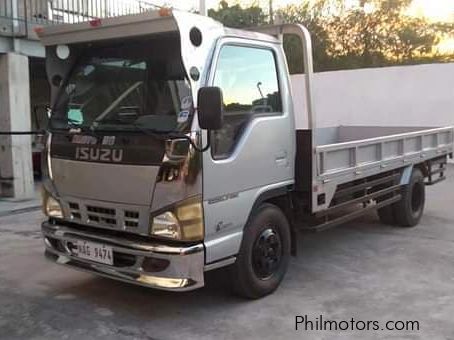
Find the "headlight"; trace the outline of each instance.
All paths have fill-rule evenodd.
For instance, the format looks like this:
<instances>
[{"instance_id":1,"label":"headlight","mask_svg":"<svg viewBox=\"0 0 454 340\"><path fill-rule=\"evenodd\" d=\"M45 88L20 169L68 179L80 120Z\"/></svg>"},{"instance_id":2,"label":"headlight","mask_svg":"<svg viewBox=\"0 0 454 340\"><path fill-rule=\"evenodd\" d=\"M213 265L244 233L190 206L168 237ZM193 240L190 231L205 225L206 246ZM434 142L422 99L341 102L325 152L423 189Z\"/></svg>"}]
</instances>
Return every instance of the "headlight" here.
<instances>
[{"instance_id":1,"label":"headlight","mask_svg":"<svg viewBox=\"0 0 454 340\"><path fill-rule=\"evenodd\" d=\"M184 241L198 241L203 239L204 235L203 213L202 204L199 198L192 198L181 203L161 214L153 217L151 220L151 234L154 236Z\"/></svg>"},{"instance_id":2,"label":"headlight","mask_svg":"<svg viewBox=\"0 0 454 340\"><path fill-rule=\"evenodd\" d=\"M172 212L168 211L153 218L152 227L152 234L156 236L167 238L177 239L181 239L181 230L180 225L176 217Z\"/></svg>"},{"instance_id":3,"label":"headlight","mask_svg":"<svg viewBox=\"0 0 454 340\"><path fill-rule=\"evenodd\" d=\"M60 203L46 191L43 191L43 211L48 217L55 218L63 218L63 214Z\"/></svg>"}]
</instances>

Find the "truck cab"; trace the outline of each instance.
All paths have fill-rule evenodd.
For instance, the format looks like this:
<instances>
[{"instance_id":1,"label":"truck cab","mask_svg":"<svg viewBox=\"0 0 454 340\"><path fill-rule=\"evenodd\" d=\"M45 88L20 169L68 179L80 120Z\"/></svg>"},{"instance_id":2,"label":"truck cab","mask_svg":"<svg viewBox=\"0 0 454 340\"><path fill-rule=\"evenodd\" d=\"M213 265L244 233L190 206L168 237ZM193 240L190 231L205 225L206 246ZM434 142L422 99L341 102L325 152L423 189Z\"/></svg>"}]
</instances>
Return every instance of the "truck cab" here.
<instances>
[{"instance_id":1,"label":"truck cab","mask_svg":"<svg viewBox=\"0 0 454 340\"><path fill-rule=\"evenodd\" d=\"M52 116L46 152L45 209L50 218L43 226L48 256L58 262L107 276L162 289L187 290L204 286L204 271L233 263L241 243L244 226L257 199L263 195L284 190L293 184L295 144L288 132L294 130L287 68L280 41L270 35L229 29L208 18L180 12L157 11L129 17L107 19L94 22L46 28L41 34L42 42L46 45L48 77L52 88ZM216 87L222 89L223 103L222 127L215 130L201 130L197 114L199 88ZM210 150L200 152L207 144Z\"/></svg>"},{"instance_id":2,"label":"truck cab","mask_svg":"<svg viewBox=\"0 0 454 340\"><path fill-rule=\"evenodd\" d=\"M47 257L54 262L111 278L155 288L176 291L192 290L203 286L205 271L230 266L234 288L243 296L256 298L273 292L284 277L291 252L295 247L295 231L298 224L311 224L319 212L333 207L337 190L345 190L346 182L375 190L361 202L352 190L352 203L374 202L377 210L402 198L398 191L406 182L405 166L397 161L385 169L358 172L362 164L355 164L356 177L343 180L329 178L339 167L320 174L322 163L316 156L325 157L330 148L317 151L312 93L312 60L309 32L299 24L262 28L260 32L227 28L207 17L163 9L142 14L46 28L38 33L46 49L47 71L52 92L51 101L52 112L43 159L44 189L43 207L48 219L42 225ZM297 132L288 71L282 41L283 33L296 34L303 42L306 80L306 99L309 129ZM452 152L452 129L430 131L440 137L433 154L428 150L419 160L424 162L436 157L442 166L447 155ZM398 181L378 194L388 178ZM362 179L371 176L377 184L363 185Z\"/></svg>"}]
</instances>

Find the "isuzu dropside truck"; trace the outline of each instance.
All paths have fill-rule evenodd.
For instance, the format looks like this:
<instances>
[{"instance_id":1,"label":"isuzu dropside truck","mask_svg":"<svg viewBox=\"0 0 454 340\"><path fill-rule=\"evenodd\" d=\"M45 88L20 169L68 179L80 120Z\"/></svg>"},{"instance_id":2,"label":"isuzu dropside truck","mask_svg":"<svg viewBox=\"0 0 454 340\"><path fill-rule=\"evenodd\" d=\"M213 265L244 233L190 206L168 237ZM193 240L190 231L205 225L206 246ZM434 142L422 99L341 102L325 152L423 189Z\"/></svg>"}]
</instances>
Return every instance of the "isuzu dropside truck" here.
<instances>
[{"instance_id":1,"label":"isuzu dropside truck","mask_svg":"<svg viewBox=\"0 0 454 340\"><path fill-rule=\"evenodd\" d=\"M425 202L425 187L445 179L447 159L453 152L453 127L411 127L345 126L317 129L313 97L311 37L306 28L295 24L259 27L249 30L232 29L204 16L163 9L141 14L45 28L37 30L46 49L47 72L51 88L50 118L43 160L44 183L43 208L48 217L42 225L46 256L56 263L111 278L158 289L185 291L203 287L206 271L226 267L235 292L249 298L257 298L271 293L278 287L286 272L291 254L295 256L298 230L322 230L351 220L374 209L383 223L410 228L420 222ZM303 48L306 93L292 93L283 42L287 33L300 38ZM305 95L308 127L296 128L292 98Z\"/></svg>"}]
</instances>

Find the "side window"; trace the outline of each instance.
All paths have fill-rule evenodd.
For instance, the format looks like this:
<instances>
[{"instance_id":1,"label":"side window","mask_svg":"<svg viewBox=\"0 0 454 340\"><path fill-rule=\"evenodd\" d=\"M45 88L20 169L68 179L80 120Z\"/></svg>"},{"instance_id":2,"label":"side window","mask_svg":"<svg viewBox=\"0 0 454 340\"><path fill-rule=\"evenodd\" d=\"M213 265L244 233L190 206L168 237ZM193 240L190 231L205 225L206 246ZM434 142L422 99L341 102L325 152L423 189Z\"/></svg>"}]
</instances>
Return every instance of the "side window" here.
<instances>
[{"instance_id":1,"label":"side window","mask_svg":"<svg viewBox=\"0 0 454 340\"><path fill-rule=\"evenodd\" d=\"M282 113L282 108L275 56L272 50L260 48L226 45L220 51L213 85L221 88L223 92L224 106L224 125L222 129L214 132L212 136L212 150L214 159L226 158L230 155L248 123L256 115Z\"/></svg>"}]
</instances>

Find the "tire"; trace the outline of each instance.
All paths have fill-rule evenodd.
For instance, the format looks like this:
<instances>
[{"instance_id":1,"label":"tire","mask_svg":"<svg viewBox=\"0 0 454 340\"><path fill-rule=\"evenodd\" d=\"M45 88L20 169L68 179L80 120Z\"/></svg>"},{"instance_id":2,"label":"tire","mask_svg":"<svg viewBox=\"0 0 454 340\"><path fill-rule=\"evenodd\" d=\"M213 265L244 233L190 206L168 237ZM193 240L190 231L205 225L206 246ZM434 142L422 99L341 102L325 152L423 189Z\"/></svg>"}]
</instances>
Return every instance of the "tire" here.
<instances>
[{"instance_id":1,"label":"tire","mask_svg":"<svg viewBox=\"0 0 454 340\"><path fill-rule=\"evenodd\" d=\"M396 225L397 221L395 216L393 206L389 205L384 207L377 210L377 213L382 224L391 225Z\"/></svg>"},{"instance_id":2,"label":"tire","mask_svg":"<svg viewBox=\"0 0 454 340\"><path fill-rule=\"evenodd\" d=\"M415 168L412 173L409 184L404 186L401 193L402 199L393 206L394 214L397 226L406 227L413 227L418 224L424 212L425 198L425 189L424 176L421 170L417 168Z\"/></svg>"},{"instance_id":3,"label":"tire","mask_svg":"<svg viewBox=\"0 0 454 340\"><path fill-rule=\"evenodd\" d=\"M271 204L264 204L259 207L246 226L244 232L239 254L236 261L231 268L232 272L233 288L236 294L243 297L251 299L256 299L272 293L276 290L286 273L290 256L291 244L290 227L287 219L283 212L276 206Z\"/></svg>"}]
</instances>

